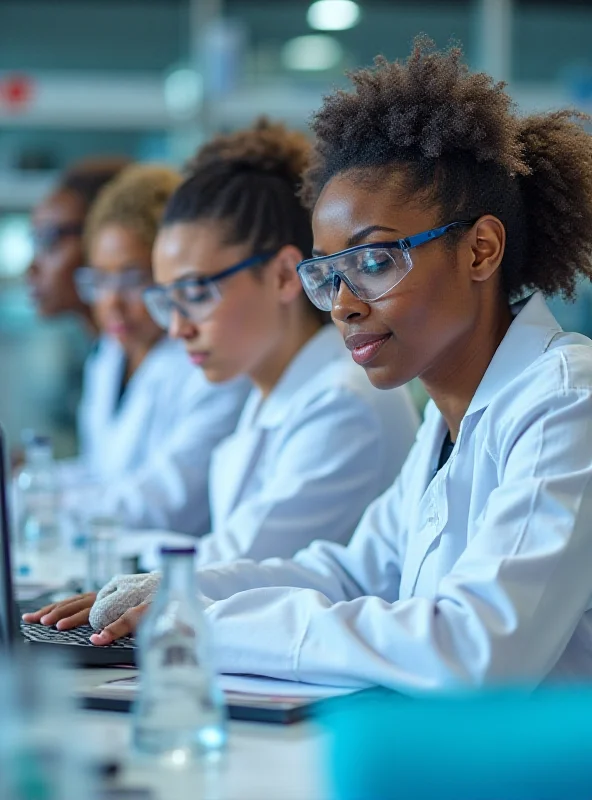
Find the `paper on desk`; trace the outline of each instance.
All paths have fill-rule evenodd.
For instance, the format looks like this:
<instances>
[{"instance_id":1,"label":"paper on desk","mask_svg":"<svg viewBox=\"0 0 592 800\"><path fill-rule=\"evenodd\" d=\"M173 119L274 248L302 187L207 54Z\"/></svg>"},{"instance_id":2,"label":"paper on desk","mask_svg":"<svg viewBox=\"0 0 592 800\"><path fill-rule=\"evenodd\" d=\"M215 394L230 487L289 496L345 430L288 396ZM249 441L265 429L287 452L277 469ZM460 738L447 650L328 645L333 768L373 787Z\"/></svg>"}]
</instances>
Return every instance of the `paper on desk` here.
<instances>
[{"instance_id":1,"label":"paper on desk","mask_svg":"<svg viewBox=\"0 0 592 800\"><path fill-rule=\"evenodd\" d=\"M278 700L300 702L339 696L353 693L356 689L303 683L256 676L223 674L219 676L220 685L226 695L239 695L257 697L274 698ZM100 685L97 689L113 691L125 696L134 696L139 686L139 681L137 676L112 680Z\"/></svg>"},{"instance_id":2,"label":"paper on desk","mask_svg":"<svg viewBox=\"0 0 592 800\"><path fill-rule=\"evenodd\" d=\"M348 688L319 685L256 676L223 674L219 677L221 688L227 693L273 696L284 699L299 699L312 700L349 694L356 690Z\"/></svg>"}]
</instances>

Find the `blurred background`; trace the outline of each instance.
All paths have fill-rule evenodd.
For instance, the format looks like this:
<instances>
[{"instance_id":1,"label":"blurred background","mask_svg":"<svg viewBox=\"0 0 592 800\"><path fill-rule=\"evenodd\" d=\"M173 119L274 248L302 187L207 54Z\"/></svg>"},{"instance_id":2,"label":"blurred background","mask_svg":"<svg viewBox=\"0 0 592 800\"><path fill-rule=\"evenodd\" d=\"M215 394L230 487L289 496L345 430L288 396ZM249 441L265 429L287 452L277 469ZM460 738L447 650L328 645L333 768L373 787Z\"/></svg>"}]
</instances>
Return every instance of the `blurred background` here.
<instances>
[{"instance_id":1,"label":"blurred background","mask_svg":"<svg viewBox=\"0 0 592 800\"><path fill-rule=\"evenodd\" d=\"M391 58L406 57L414 35L424 31L443 47L453 38L463 44L471 68L482 69L509 83L510 91L523 112L569 106L592 111L592 3L588 0L411 0L407 3L391 0L211 0L0 0L0 418L14 444L22 428L33 427L53 436L57 455L67 455L75 451L74 420L82 363L90 345L87 333L76 319L39 320L30 301L24 278L32 253L28 214L71 162L96 154L181 164L210 133L238 128L262 112L303 129L325 91L344 83L343 70L371 63L377 52ZM563 325L592 334L592 303L588 287L582 287L575 305L552 303Z\"/></svg>"}]
</instances>

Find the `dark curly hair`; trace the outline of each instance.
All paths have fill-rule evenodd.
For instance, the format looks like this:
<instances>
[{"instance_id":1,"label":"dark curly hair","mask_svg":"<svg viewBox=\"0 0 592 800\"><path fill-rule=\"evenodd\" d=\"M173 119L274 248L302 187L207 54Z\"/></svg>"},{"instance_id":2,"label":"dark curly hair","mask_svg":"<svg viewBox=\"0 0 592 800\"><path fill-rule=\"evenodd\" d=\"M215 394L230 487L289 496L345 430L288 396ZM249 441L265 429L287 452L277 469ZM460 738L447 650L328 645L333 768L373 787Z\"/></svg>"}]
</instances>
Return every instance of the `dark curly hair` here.
<instances>
[{"instance_id":1,"label":"dark curly hair","mask_svg":"<svg viewBox=\"0 0 592 800\"><path fill-rule=\"evenodd\" d=\"M485 74L470 74L458 46L439 52L427 37L416 38L410 57L404 62L390 62L378 56L374 67L350 73L354 91L338 91L327 97L311 123L318 140L302 189L304 201L312 207L325 184L338 173L350 172L361 180L385 180L385 170L403 171L407 195L423 199L440 210L442 224L456 220L473 220L484 214L496 215L505 226L507 242L502 265L502 286L509 297L521 296L531 289L572 298L578 277L592 277L592 137L582 128L583 115L568 111L520 117L503 85Z\"/></svg>"},{"instance_id":2,"label":"dark curly hair","mask_svg":"<svg viewBox=\"0 0 592 800\"><path fill-rule=\"evenodd\" d=\"M57 190L71 192L78 196L84 207L86 213L92 205L100 192L106 184L113 180L124 169L132 163L128 158L121 156L98 156L85 159L71 166L62 177L58 185Z\"/></svg>"},{"instance_id":3,"label":"dark curly hair","mask_svg":"<svg viewBox=\"0 0 592 800\"><path fill-rule=\"evenodd\" d=\"M298 196L302 175L310 156L311 144L304 134L286 129L283 125L259 119L252 128L225 135L220 135L201 148L186 168L187 177L168 203L163 219L164 226L178 222L192 222L204 219L222 222L227 244L247 243L254 252L275 251L288 244L298 247L305 257L311 254L312 244L310 213Z\"/></svg>"}]
</instances>

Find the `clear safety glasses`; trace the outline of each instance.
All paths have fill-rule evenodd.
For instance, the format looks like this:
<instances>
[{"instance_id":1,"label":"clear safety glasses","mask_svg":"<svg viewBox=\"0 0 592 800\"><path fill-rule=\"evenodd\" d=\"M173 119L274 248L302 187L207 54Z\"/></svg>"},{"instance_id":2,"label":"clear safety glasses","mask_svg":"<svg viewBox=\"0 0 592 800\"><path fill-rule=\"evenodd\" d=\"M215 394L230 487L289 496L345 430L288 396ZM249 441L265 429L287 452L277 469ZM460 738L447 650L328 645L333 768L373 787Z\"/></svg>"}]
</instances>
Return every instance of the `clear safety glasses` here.
<instances>
[{"instance_id":1,"label":"clear safety glasses","mask_svg":"<svg viewBox=\"0 0 592 800\"><path fill-rule=\"evenodd\" d=\"M129 299L142 298L143 291L151 282L150 273L141 268L130 268L118 273L111 273L91 267L81 267L74 274L74 278L77 292L82 301L88 304L93 304L102 298L106 293L114 292Z\"/></svg>"},{"instance_id":2,"label":"clear safety glasses","mask_svg":"<svg viewBox=\"0 0 592 800\"><path fill-rule=\"evenodd\" d=\"M364 302L374 302L392 290L407 274L413 266L411 250L421 245L439 238L451 230L463 226L470 226L474 223L458 221L392 242L378 243L356 246L330 255L303 260L298 266L297 270L307 296L316 307L324 311L331 311L342 281L346 284L350 291Z\"/></svg>"},{"instance_id":3,"label":"clear safety glasses","mask_svg":"<svg viewBox=\"0 0 592 800\"><path fill-rule=\"evenodd\" d=\"M34 227L31 233L31 239L35 253L38 254L52 251L61 241L69 237L80 238L83 233L84 226L79 223L72 223L61 225L43 225Z\"/></svg>"},{"instance_id":4,"label":"clear safety glasses","mask_svg":"<svg viewBox=\"0 0 592 800\"><path fill-rule=\"evenodd\" d=\"M246 269L262 263L273 257L275 253L270 252L255 255L214 275L205 277L189 277L164 286L150 286L144 290L143 297L145 305L154 321L165 330L169 329L173 312L176 311L186 318L198 324L202 322L211 314L221 298L218 282Z\"/></svg>"}]
</instances>

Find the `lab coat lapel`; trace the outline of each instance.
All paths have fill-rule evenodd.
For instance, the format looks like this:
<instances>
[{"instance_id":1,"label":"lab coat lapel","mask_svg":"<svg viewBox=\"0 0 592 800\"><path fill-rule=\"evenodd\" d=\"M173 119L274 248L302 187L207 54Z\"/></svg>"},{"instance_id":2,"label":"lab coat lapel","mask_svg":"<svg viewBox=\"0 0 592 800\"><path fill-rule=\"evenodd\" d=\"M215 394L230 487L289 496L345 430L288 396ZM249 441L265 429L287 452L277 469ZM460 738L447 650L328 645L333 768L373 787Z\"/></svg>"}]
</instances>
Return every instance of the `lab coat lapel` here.
<instances>
[{"instance_id":1,"label":"lab coat lapel","mask_svg":"<svg viewBox=\"0 0 592 800\"><path fill-rule=\"evenodd\" d=\"M470 437L470 430L475 424L482 409L488 406L499 390L530 364L533 359L545 351L553 338L561 329L547 308L541 295L535 293L531 298L513 306L515 319L489 365L462 421L455 449L447 464L428 482L436 469L442 444L446 431L446 426L441 415L435 414L432 422L433 428L430 434L432 441L426 460L418 471L418 495L410 500L410 507L417 506L417 512L411 510L412 523L409 527L406 556L400 584L400 599L407 599L417 593L434 590L434 576L429 574L427 565L422 575L422 570L428 556L438 545L449 519L448 493L450 489L450 474L454 461L463 450L463 437ZM425 491L419 494L427 484Z\"/></svg>"},{"instance_id":2,"label":"lab coat lapel","mask_svg":"<svg viewBox=\"0 0 592 800\"><path fill-rule=\"evenodd\" d=\"M217 447L212 457L211 474L211 486L216 488L211 494L210 500L213 528L223 525L235 506L245 482L248 477L262 447L265 430L258 426L239 426L238 430Z\"/></svg>"},{"instance_id":3,"label":"lab coat lapel","mask_svg":"<svg viewBox=\"0 0 592 800\"><path fill-rule=\"evenodd\" d=\"M110 474L120 474L129 470L136 469L141 461L142 454L145 450L145 440L152 435L152 428L158 420L157 406L159 401L158 392L158 361L162 357L160 344L157 344L146 357L128 383L119 408L116 408L120 371L114 371L112 375L110 416L107 428L109 434L103 444L103 460Z\"/></svg>"},{"instance_id":4,"label":"lab coat lapel","mask_svg":"<svg viewBox=\"0 0 592 800\"><path fill-rule=\"evenodd\" d=\"M210 486L215 488L210 493L210 505L214 529L222 525L234 508L241 496L243 488L263 449L267 436L282 426L289 417L291 408L315 388L310 378L325 367L329 361L345 356L346 352L339 332L332 326L324 326L296 355L269 396L262 402L260 393L255 390L247 401L236 432L218 447L212 457L211 477Z\"/></svg>"},{"instance_id":5,"label":"lab coat lapel","mask_svg":"<svg viewBox=\"0 0 592 800\"><path fill-rule=\"evenodd\" d=\"M151 437L153 424L159 420L156 419L158 398L157 386L144 376L134 375L121 402L121 406L113 416L112 425L112 444L113 448L112 457L116 458L118 463L116 471L120 472L137 468L141 460L141 455L144 451L146 438Z\"/></svg>"},{"instance_id":6,"label":"lab coat lapel","mask_svg":"<svg viewBox=\"0 0 592 800\"><path fill-rule=\"evenodd\" d=\"M433 423L433 430L430 435L431 447L426 448L424 459L418 466L416 485L419 493L408 501L416 508L411 513L411 521L400 587L400 600L407 599L413 595L422 565L425 559L444 529L448 518L448 508L445 482L449 467L449 462L435 475L442 445L447 429L441 416L437 415Z\"/></svg>"}]
</instances>

